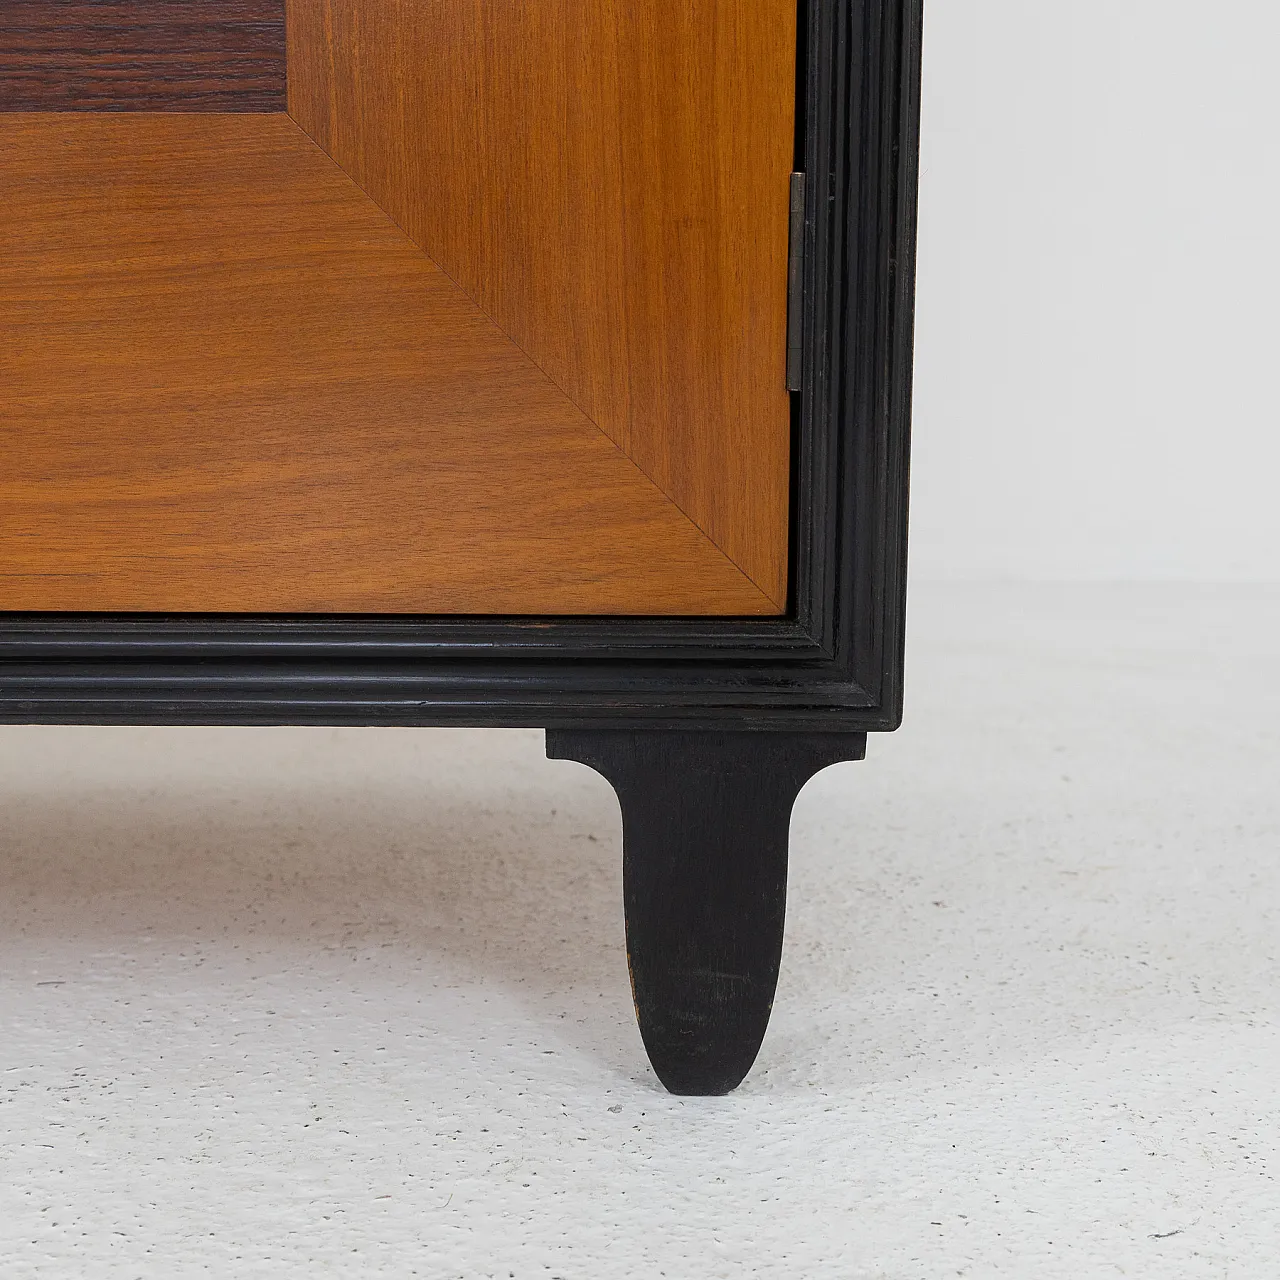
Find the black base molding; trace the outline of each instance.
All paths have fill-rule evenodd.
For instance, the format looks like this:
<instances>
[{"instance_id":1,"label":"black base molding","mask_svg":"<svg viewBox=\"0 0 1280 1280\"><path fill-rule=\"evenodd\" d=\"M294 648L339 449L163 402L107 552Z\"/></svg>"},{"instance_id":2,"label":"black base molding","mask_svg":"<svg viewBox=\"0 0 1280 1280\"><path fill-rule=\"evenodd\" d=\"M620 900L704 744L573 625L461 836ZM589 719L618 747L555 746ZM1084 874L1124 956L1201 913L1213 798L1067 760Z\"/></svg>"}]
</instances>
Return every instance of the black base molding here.
<instances>
[{"instance_id":1,"label":"black base molding","mask_svg":"<svg viewBox=\"0 0 1280 1280\"><path fill-rule=\"evenodd\" d=\"M624 892L628 958L640 1031L655 1071L668 1091L686 1095L719 1095L735 1089L753 1064L769 1021L780 962L784 927L789 823L794 800L809 777L828 765L865 756L866 734L587 728L547 731L547 756L578 761L598 770L614 787L621 805L624 839Z\"/></svg>"}]
</instances>

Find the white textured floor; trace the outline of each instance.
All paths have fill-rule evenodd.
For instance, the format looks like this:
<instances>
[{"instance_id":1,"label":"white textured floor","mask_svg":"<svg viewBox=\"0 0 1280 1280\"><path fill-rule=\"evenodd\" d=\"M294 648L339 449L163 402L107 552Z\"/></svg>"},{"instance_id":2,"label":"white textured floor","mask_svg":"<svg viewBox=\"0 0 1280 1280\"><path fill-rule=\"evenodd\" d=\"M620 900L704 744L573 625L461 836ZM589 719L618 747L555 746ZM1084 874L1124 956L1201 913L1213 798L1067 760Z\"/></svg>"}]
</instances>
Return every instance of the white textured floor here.
<instances>
[{"instance_id":1,"label":"white textured floor","mask_svg":"<svg viewBox=\"0 0 1280 1280\"><path fill-rule=\"evenodd\" d=\"M810 784L794 814L791 927L775 1018L755 1073L727 1100L671 1100L649 1075L632 1021L621 939L618 813L610 788L582 766L544 761L536 732L0 729L0 1276L292 1276L902 1278L1272 1277L1280 1273L1280 590L1149 588L921 589L912 606L908 726Z\"/></svg>"}]
</instances>

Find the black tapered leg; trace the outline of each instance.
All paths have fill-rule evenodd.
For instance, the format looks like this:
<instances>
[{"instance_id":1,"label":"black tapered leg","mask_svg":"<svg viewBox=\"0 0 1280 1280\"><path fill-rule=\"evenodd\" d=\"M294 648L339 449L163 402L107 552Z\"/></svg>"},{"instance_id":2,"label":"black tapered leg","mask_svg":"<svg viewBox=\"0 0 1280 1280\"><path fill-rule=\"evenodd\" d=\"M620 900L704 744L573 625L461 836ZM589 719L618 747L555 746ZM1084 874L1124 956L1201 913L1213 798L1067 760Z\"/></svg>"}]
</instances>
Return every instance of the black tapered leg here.
<instances>
[{"instance_id":1,"label":"black tapered leg","mask_svg":"<svg viewBox=\"0 0 1280 1280\"><path fill-rule=\"evenodd\" d=\"M715 1095L733 1091L752 1066L767 1027L778 974L784 926L789 821L794 801L807 779L829 764L864 757L866 734L588 728L547 731L547 756L578 761L596 769L615 787L622 811L627 949L637 1014L646 1049L659 1079L672 1094Z\"/></svg>"}]
</instances>

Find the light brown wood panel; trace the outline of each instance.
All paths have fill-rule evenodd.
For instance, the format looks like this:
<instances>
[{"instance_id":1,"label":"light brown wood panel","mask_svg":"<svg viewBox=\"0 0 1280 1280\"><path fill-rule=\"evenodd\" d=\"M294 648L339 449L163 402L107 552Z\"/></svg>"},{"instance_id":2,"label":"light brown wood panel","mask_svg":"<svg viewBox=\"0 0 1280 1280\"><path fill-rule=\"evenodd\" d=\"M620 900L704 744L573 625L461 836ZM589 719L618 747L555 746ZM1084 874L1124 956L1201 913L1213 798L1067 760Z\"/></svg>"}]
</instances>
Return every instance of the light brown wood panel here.
<instances>
[{"instance_id":1,"label":"light brown wood panel","mask_svg":"<svg viewBox=\"0 0 1280 1280\"><path fill-rule=\"evenodd\" d=\"M0 119L0 610L760 614L776 607L286 116L10 114Z\"/></svg>"},{"instance_id":2,"label":"light brown wood panel","mask_svg":"<svg viewBox=\"0 0 1280 1280\"><path fill-rule=\"evenodd\" d=\"M787 228L794 131L796 0L287 0L289 108L294 117L599 425L780 605L786 597L790 414L785 384Z\"/></svg>"}]
</instances>

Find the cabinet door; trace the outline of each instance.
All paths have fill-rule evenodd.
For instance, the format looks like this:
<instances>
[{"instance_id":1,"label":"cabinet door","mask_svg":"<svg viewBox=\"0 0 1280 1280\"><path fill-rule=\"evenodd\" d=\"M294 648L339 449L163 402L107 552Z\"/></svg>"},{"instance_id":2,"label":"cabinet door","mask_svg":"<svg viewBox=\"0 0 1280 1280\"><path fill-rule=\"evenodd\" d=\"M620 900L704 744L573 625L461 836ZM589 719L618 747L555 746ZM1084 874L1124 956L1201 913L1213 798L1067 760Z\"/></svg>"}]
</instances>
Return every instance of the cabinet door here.
<instances>
[{"instance_id":1,"label":"cabinet door","mask_svg":"<svg viewBox=\"0 0 1280 1280\"><path fill-rule=\"evenodd\" d=\"M787 609L791 407L786 385L789 175L794 163L796 0L287 0L135 0L128 4L7 0L0 38L0 332L0 610L324 613L778 615Z\"/></svg>"}]
</instances>

